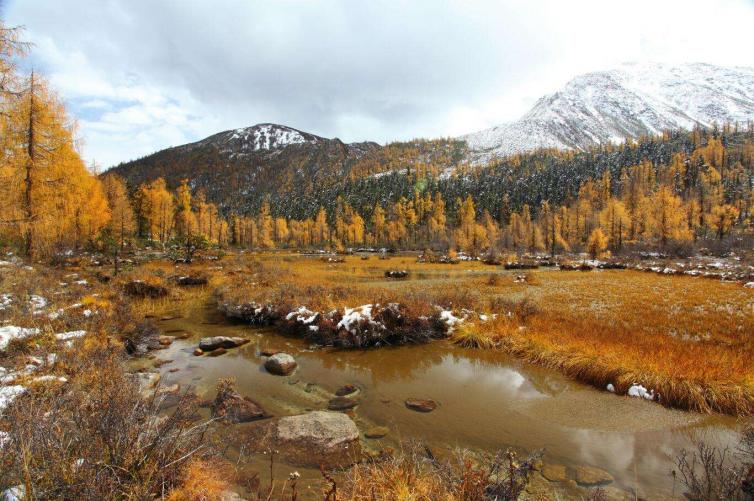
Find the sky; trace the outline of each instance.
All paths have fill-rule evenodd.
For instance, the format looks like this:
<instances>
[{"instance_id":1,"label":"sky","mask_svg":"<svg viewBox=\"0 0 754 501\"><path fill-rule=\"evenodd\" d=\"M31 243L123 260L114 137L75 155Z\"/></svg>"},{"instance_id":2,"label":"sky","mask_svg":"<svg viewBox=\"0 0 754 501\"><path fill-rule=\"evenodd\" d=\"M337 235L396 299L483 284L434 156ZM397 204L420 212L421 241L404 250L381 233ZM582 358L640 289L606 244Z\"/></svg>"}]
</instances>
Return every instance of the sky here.
<instances>
[{"instance_id":1,"label":"sky","mask_svg":"<svg viewBox=\"0 0 754 501\"><path fill-rule=\"evenodd\" d=\"M63 98L77 123L84 158L104 168L172 146L195 141L217 132L267 122L282 124L326 137L338 137L346 142L370 140L382 143L419 137L457 136L513 120L525 113L540 96L553 92L579 73L610 69L626 62L703 62L727 66L754 66L753 36L754 0L573 0L372 0L0 0L0 16L8 26L23 25L34 48L23 66L44 73Z\"/></svg>"}]
</instances>

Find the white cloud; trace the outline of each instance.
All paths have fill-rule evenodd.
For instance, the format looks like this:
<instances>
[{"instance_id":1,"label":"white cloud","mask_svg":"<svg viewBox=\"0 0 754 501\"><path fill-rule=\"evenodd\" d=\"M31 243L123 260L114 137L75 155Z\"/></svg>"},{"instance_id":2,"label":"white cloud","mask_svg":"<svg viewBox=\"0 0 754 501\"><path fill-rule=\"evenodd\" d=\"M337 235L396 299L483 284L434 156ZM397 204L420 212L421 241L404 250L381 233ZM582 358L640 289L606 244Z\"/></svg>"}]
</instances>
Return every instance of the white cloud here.
<instances>
[{"instance_id":1,"label":"white cloud","mask_svg":"<svg viewBox=\"0 0 754 501\"><path fill-rule=\"evenodd\" d=\"M263 122L276 122L347 141L408 139L413 137L458 135L519 117L543 94L555 90L576 74L613 67L625 61L702 62L725 65L754 66L750 30L754 22L754 4L746 0L682 0L624 2L539 0L533 1L387 0L365 3L346 0L216 1L153 2L148 0L71 0L63 2L9 0L3 13L9 24L24 24L36 45L31 62L49 76L80 120L86 157L107 165L144 155L158 149L198 139L218 131Z\"/></svg>"}]
</instances>

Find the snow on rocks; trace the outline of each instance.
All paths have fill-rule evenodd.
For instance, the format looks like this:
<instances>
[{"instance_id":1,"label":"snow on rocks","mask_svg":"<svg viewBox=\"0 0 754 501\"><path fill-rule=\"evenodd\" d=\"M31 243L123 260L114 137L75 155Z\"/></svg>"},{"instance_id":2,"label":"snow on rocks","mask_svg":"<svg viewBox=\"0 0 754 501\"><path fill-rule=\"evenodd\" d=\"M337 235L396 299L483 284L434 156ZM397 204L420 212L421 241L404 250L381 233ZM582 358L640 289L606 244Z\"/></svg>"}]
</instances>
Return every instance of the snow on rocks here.
<instances>
[{"instance_id":1,"label":"snow on rocks","mask_svg":"<svg viewBox=\"0 0 754 501\"><path fill-rule=\"evenodd\" d=\"M615 393L615 388L613 384L612 383L608 383L610 384L607 384L606 389L608 392Z\"/></svg>"},{"instance_id":2,"label":"snow on rocks","mask_svg":"<svg viewBox=\"0 0 754 501\"><path fill-rule=\"evenodd\" d=\"M744 283L744 287L752 289L754 289L754 281L750 282L747 282L745 285Z\"/></svg>"},{"instance_id":3,"label":"snow on rocks","mask_svg":"<svg viewBox=\"0 0 754 501\"><path fill-rule=\"evenodd\" d=\"M5 326L0 328L0 351L4 351L12 340L17 339L19 340L38 335L41 332L36 328L26 328L14 326Z\"/></svg>"},{"instance_id":4,"label":"snow on rocks","mask_svg":"<svg viewBox=\"0 0 754 501\"><path fill-rule=\"evenodd\" d=\"M20 385L12 385L8 386L4 386L0 387L0 415L2 415L5 410L16 398L26 392L26 388Z\"/></svg>"},{"instance_id":5,"label":"snow on rocks","mask_svg":"<svg viewBox=\"0 0 754 501\"><path fill-rule=\"evenodd\" d=\"M13 301L12 298L12 294L6 293L2 293L4 294L0 294L0 311L7 309L11 305Z\"/></svg>"}]
</instances>

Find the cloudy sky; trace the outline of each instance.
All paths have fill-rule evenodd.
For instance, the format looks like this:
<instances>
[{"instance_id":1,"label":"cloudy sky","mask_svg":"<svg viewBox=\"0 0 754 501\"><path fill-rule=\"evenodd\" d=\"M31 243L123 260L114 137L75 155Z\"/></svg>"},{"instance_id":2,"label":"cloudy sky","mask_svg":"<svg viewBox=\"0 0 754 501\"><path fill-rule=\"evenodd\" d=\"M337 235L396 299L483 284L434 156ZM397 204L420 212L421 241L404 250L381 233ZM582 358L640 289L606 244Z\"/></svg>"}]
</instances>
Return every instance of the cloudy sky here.
<instances>
[{"instance_id":1,"label":"cloudy sky","mask_svg":"<svg viewBox=\"0 0 754 501\"><path fill-rule=\"evenodd\" d=\"M510 0L486 1L402 0L387 1L321 0L0 0L0 14L8 25L24 25L35 48L27 63L46 74L67 102L78 122L86 159L105 167L167 147L197 140L218 131L266 122L280 123L328 137L338 137L346 141L374 140L380 142L418 137L460 135L518 118L542 95L555 90L577 74L614 67L624 62L705 62L723 65L754 66L751 29L754 24L754 0L658 0L614 1Z\"/></svg>"}]
</instances>

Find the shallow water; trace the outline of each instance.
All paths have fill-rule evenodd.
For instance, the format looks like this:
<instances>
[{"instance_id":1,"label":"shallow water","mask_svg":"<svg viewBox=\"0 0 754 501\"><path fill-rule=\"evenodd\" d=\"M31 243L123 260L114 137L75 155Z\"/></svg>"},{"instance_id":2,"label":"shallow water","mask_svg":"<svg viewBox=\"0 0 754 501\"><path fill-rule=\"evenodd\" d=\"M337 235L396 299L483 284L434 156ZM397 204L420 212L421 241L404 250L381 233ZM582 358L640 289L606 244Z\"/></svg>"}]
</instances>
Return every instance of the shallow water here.
<instances>
[{"instance_id":1,"label":"shallow water","mask_svg":"<svg viewBox=\"0 0 754 501\"><path fill-rule=\"evenodd\" d=\"M513 447L528 451L545 449L545 462L574 466L593 465L609 471L616 479L615 486L653 498L675 492L671 472L680 449L692 447L695 440L704 439L723 446L735 442L737 425L735 418L671 410L647 401L616 396L573 381L552 371L524 364L500 352L457 348L444 340L417 346L390 347L363 351L312 349L306 342L266 329L228 323L217 313L212 302L192 311L173 311L182 317L158 322L166 335L186 330L192 337L174 342L169 348L156 352L158 358L173 361L159 368L166 384L180 383L184 389L192 385L200 397L212 397L218 378L233 376L241 393L260 403L268 412L278 416L325 408L335 389L349 382L360 387L354 418L362 432L373 426L387 426L391 433L381 441L363 440L368 447L394 446L404 439L421 439L436 453L448 452L457 447L491 451ZM214 335L245 336L252 342L217 358L191 355L200 337ZM263 368L259 348L284 349L295 357L300 366L291 377L270 376ZM406 409L404 400L411 397L435 399L440 406L426 415Z\"/></svg>"}]
</instances>

